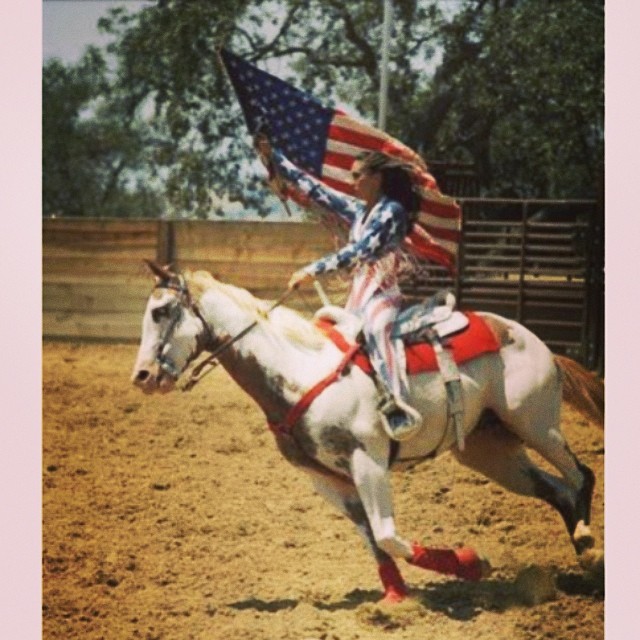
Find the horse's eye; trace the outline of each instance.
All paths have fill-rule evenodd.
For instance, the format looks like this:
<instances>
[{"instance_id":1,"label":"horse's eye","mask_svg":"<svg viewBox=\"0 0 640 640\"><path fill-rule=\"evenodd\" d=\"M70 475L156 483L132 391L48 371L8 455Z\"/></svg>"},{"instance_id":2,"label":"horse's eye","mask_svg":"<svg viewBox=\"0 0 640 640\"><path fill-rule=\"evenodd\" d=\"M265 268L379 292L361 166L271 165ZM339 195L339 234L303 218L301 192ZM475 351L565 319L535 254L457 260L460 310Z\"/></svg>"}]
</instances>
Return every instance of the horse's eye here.
<instances>
[{"instance_id":1,"label":"horse's eye","mask_svg":"<svg viewBox=\"0 0 640 640\"><path fill-rule=\"evenodd\" d=\"M157 323L163 318L168 317L169 313L168 306L164 306L153 309L151 313L153 321Z\"/></svg>"}]
</instances>

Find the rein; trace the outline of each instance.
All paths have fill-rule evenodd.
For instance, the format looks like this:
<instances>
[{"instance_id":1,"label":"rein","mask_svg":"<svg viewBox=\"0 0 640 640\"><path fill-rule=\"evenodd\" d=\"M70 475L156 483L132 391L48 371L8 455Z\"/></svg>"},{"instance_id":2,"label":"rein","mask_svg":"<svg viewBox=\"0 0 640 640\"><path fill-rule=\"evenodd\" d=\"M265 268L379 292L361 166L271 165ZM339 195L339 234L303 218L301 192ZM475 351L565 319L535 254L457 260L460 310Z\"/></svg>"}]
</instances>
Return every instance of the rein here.
<instances>
[{"instance_id":1,"label":"rein","mask_svg":"<svg viewBox=\"0 0 640 640\"><path fill-rule=\"evenodd\" d=\"M204 377L220 364L217 357L252 330L257 325L259 321L255 320L233 337L228 339L212 351L208 357L197 365L192 371L189 379L180 390L185 391L189 391ZM267 314L279 306L282 305L295 289L289 289L268 308ZM207 323L204 319L195 303L191 303L190 307L203 323L208 331L210 337L215 341ZM209 367L206 371L202 372L208 365Z\"/></svg>"}]
</instances>

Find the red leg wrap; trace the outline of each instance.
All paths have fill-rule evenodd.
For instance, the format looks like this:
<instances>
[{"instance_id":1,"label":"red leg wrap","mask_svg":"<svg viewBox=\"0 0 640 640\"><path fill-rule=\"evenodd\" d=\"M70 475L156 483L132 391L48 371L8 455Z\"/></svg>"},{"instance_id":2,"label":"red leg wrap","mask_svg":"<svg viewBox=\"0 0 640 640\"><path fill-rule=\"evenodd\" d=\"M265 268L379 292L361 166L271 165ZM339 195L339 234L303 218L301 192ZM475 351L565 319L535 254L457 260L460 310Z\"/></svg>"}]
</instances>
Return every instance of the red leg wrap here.
<instances>
[{"instance_id":1,"label":"red leg wrap","mask_svg":"<svg viewBox=\"0 0 640 640\"><path fill-rule=\"evenodd\" d=\"M400 602L406 597L408 593L406 585L402 577L396 564L392 559L378 565L378 569L379 575L384 587L384 595L383 600L386 602Z\"/></svg>"},{"instance_id":2,"label":"red leg wrap","mask_svg":"<svg viewBox=\"0 0 640 640\"><path fill-rule=\"evenodd\" d=\"M442 549L426 548L417 543L413 543L413 555L409 563L422 568L476 582L482 578L482 571L480 559L473 549L466 547L458 549Z\"/></svg>"}]
</instances>

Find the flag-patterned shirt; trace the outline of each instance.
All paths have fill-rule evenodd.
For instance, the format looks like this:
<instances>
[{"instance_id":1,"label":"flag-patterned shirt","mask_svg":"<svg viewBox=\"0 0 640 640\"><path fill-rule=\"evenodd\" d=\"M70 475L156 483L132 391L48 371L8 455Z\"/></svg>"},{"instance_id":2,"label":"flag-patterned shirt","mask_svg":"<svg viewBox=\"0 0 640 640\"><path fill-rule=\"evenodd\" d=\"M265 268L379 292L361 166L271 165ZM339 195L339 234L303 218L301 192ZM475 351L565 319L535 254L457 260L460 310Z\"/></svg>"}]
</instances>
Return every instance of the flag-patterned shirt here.
<instances>
[{"instance_id":1,"label":"flag-patterned shirt","mask_svg":"<svg viewBox=\"0 0 640 640\"><path fill-rule=\"evenodd\" d=\"M406 210L399 202L383 196L368 213L364 204L361 200L337 192L301 170L292 163L279 151L274 148L272 156L277 171L286 180L292 184L321 208L336 213L350 226L349 241L343 248L308 265L304 270L313 275L317 275L339 269L356 268L348 307L361 306L379 289L393 289L394 294L398 293L397 276L397 253L408 231L408 216Z\"/></svg>"}]
</instances>

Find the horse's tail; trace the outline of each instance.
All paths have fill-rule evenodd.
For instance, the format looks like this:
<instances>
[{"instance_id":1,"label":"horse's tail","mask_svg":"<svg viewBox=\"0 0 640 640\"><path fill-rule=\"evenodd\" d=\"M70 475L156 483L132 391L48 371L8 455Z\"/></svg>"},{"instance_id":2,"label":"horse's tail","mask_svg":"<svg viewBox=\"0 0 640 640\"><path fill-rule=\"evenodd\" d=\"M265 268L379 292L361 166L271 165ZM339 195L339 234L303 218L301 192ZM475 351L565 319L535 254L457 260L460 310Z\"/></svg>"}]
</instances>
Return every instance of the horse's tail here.
<instances>
[{"instance_id":1,"label":"horse's tail","mask_svg":"<svg viewBox=\"0 0 640 640\"><path fill-rule=\"evenodd\" d=\"M574 360L560 355L554 355L555 361L562 374L562 386L563 400L571 405L586 417L604 428L604 382L598 377L590 372Z\"/></svg>"}]
</instances>

